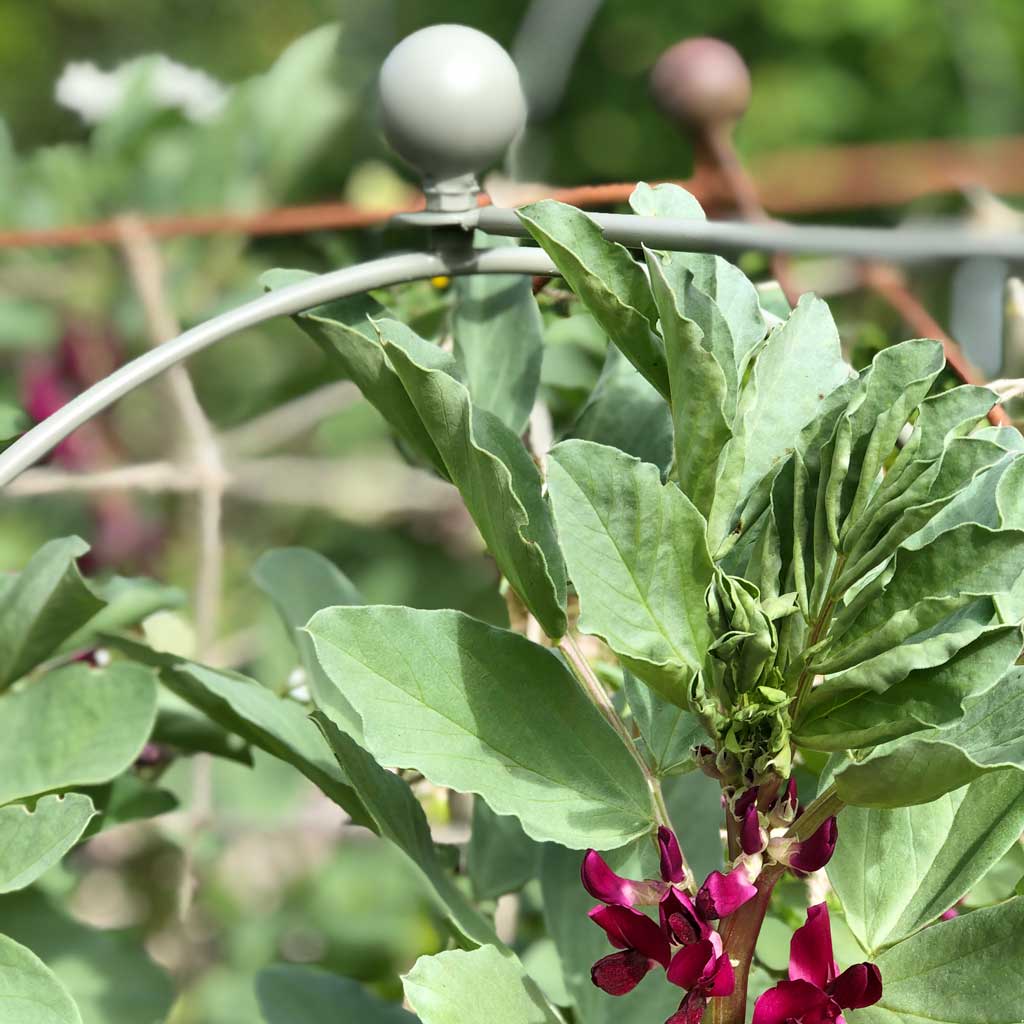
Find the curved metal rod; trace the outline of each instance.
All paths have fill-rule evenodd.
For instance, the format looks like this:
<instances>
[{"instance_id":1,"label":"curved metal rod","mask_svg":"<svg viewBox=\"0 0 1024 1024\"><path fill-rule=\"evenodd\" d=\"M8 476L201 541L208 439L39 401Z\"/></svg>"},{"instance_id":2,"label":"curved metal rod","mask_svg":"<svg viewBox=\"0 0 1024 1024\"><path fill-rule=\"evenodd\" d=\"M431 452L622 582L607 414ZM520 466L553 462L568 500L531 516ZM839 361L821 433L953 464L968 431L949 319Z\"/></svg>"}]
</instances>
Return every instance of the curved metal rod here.
<instances>
[{"instance_id":1,"label":"curved metal rod","mask_svg":"<svg viewBox=\"0 0 1024 1024\"><path fill-rule=\"evenodd\" d=\"M549 257L539 248L500 248L462 253L411 253L391 256L321 275L272 292L204 322L131 361L80 394L20 438L0 455L0 488L5 486L55 447L72 432L132 390L195 353L238 332L277 317L291 315L332 300L396 284L442 275L453 276L482 273L552 274L557 272Z\"/></svg>"}]
</instances>

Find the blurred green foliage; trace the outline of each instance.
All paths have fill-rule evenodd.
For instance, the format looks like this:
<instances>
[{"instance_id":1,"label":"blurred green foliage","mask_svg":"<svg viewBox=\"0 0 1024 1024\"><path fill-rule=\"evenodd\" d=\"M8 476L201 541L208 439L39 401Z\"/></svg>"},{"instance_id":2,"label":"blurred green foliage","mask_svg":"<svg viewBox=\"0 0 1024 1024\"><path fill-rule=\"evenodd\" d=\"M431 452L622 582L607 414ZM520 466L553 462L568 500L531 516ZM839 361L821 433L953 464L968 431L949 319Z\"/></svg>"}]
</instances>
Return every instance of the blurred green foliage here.
<instances>
[{"instance_id":1,"label":"blurred green foliage","mask_svg":"<svg viewBox=\"0 0 1024 1024\"><path fill-rule=\"evenodd\" d=\"M529 4L478 0L133 0L0 0L0 113L10 132L0 134L0 225L41 227L103 219L129 209L156 215L395 195L395 173L413 179L387 152L374 122L373 75L385 53L405 34L428 23L458 21L483 29L510 47ZM57 900L92 924L140 931L184 991L173 1024L215 1024L258 1019L251 977L275 958L314 963L369 982L394 999L396 973L442 941L415 881L387 847L362 840L333 844L337 813L283 765L257 754L253 769L218 760L212 780L213 824L195 841L180 817L149 831L102 835L31 891L0 900L5 931L27 937L106 1024L140 1020L131 989L109 992L110 963L120 945L138 951L138 936L74 940ZM700 0L683 5L649 0L605 0L584 40L561 102L548 120L533 125L519 155L521 175L565 183L682 176L690 168L690 145L656 113L647 95L646 73L664 48L686 35L715 34L734 43L753 67L754 103L737 136L744 154L815 143L1013 133L1023 131L1024 5L1012 0ZM221 634L258 638L240 659L254 676L281 692L296 662L278 619L247 578L251 565L268 546L302 543L343 566L369 601L461 609L493 622L505 620L492 565L466 538L465 522L416 518L404 523L347 520L330 510L228 501L225 514L226 580ZM147 346L143 317L116 247L0 252L0 403L20 400L28 361L52 359L69 336L84 329L107 337L118 360ZM322 270L420 240L390 231L267 239L177 239L162 245L170 304L185 327L254 296L260 272L276 264ZM190 362L200 400L216 426L227 429L334 378L323 358L289 322L254 329ZM219 117L200 125L148 102L143 68L129 103L94 132L53 100L55 82L68 62L88 60L103 68L157 52L239 86ZM545 298L544 394L559 427L571 422L603 371L606 343L595 323L555 288ZM0 568L23 565L34 548L55 535L96 533L101 512L83 496L47 496L0 506ZM145 495L134 499L139 516L162 531L154 551L112 566L190 586L196 571L194 508L189 496ZM293 448L324 459L360 454L391 464L398 459L381 419L362 401L329 416ZM103 421L118 463L158 458L168 452L168 406L152 386L124 400ZM845 340L861 366L891 339L874 301L855 298L837 305ZM444 334L450 293L426 283L384 297L425 337ZM186 927L177 920L183 858L192 857L201 882ZM161 780L187 808L194 806L196 775L181 761ZM187 639L193 625L183 612L164 627ZM442 822L448 809L434 796L430 816ZM538 901L527 893L524 932Z\"/></svg>"},{"instance_id":2,"label":"blurred green foliage","mask_svg":"<svg viewBox=\"0 0 1024 1024\"><path fill-rule=\"evenodd\" d=\"M1018 101L1024 75L1024 7L1015 0L780 0L701 0L683 5L656 0L604 0L570 75L566 98L549 123L535 127L527 149L534 171L560 183L679 176L688 164L688 147L658 118L646 95L646 72L666 45L689 35L713 34L732 42L752 65L755 103L739 133L746 152L812 143L1010 133L1024 130L1024 114ZM358 155L385 155L371 121L373 103L368 86L374 68L398 38L426 24L453 20L478 27L511 47L528 4L477 0L294 0L287 4L234 0L142 0L128 5L115 0L1 0L0 5L0 95L19 147L82 136L77 119L52 105L53 82L67 61L87 59L104 66L147 52L161 52L230 82L263 70L289 42L327 20L338 18L347 26L338 72L359 99L360 117L353 144ZM317 172L324 190L340 189L351 166L337 156Z\"/></svg>"}]
</instances>

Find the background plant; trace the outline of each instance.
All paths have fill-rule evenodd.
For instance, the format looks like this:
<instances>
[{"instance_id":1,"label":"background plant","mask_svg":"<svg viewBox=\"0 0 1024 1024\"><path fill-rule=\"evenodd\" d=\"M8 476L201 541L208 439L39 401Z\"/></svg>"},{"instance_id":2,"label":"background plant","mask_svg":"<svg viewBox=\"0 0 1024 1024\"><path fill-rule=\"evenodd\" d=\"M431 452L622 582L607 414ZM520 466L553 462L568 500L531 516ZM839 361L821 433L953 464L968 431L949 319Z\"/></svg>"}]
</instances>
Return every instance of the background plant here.
<instances>
[{"instance_id":1,"label":"background plant","mask_svg":"<svg viewBox=\"0 0 1024 1024\"><path fill-rule=\"evenodd\" d=\"M408 883L398 882L400 867L381 865L377 877L388 879L388 886L376 886L374 909L353 915L353 906L339 895L339 912L331 916L322 905L327 893L347 894L366 885L345 880L351 870L360 880L377 866L374 860L359 861L361 847L348 832L340 854L328 854L335 819L322 807L301 817L301 826L315 837L302 848L308 852L308 869L295 866L294 884L281 861L274 882L252 881L275 893L278 908L270 928L254 923L252 894L238 877L234 886L224 884L230 868L215 875L205 872L200 905L189 913L193 924L183 940L174 921L182 898L179 844L181 840L193 871L206 872L230 854L233 868L246 858L237 851L245 841L247 807L253 807L261 820L269 814L289 813L301 788L291 780L295 772L256 752L259 797L253 794L248 770L218 764L214 777L218 790L213 803L196 800L186 799L185 813L167 819L168 829L132 850L138 832L115 830L79 850L63 869L44 877L41 883L50 899L62 902L94 924L141 923L161 937L149 943L163 964L171 964L178 980L190 988L189 996L174 1012L235 1020L253 970L278 956L316 960L343 974L378 979L386 994L395 995L395 972L418 952L436 949L446 933L435 910L425 909L413 872ZM506 612L492 585L492 572L479 554L479 544L450 498L437 504L420 504L411 530L385 532L372 523L377 514L390 515L387 503L378 503L354 525L351 501L356 476L348 475L330 489L328 514L279 510L256 518L247 513L248 506L227 501L227 579L232 597L222 619L225 629L211 631L230 642L212 650L214 663L242 668L282 692L297 656L290 653L288 633L275 630L269 607L257 613L245 575L259 549L270 543L303 542L329 551L336 562L352 570L371 600L397 601L420 606L453 605L504 626ZM568 432L628 449L664 469L671 460L672 435L661 401L635 402L636 418L623 423L612 396L637 394L636 378L628 362L612 354L599 391L609 401L590 401L605 356L605 333L583 314L566 289L548 288L540 296L544 346L541 371L541 394L552 413L556 437ZM70 986L87 1019L112 1019L117 1007L134 1021L131 999L149 993L156 1017L169 1005L170 989L151 972L145 974L137 940L109 942L110 932L75 932L75 941L61 953L46 946L45 938L59 928L42 925L55 919L45 916L36 887L28 893L7 899L8 921L40 922L33 932L25 923L18 932L13 923L8 930L39 951ZM200 397L219 430L228 430L247 415L260 412L323 381L323 366L295 334L282 327L271 336L246 339L247 351L260 352L260 358L244 360L245 372L235 372L238 359L213 359L196 373ZM564 884L530 882L521 898L518 943L526 961L541 975L547 957L549 985L557 985L557 974L551 970L551 940L529 941L541 934L540 906L576 899L578 910L548 913L549 924L557 918L579 923L579 934L570 940L580 949L589 942L591 947L575 967L577 1007L585 1020L601 1014L623 1014L623 1007L591 987L585 976L591 962L608 950L599 932L584 920L588 903L573 878L578 869L579 853L565 857ZM91 504L81 509L51 499L26 505L23 497L17 504L6 502L4 538L9 548L8 565L23 566L32 550L44 539L76 528L99 542L91 522L97 511ZM146 344L135 294L123 288L118 263L94 251L60 281L62 296L84 297L95 311L106 306L90 296L99 281L98 293L116 294L124 314L120 317L115 345L131 348ZM652 744L663 744L659 762L674 775L664 787L668 804L675 802L677 824L684 806L687 818L703 808L709 823L718 818L716 787L692 772L674 777L682 768L690 766L690 740L669 735L652 738ZM405 473L403 464L391 456L386 437L365 405L348 406L328 429L318 432L314 442L316 456L338 457L358 446ZM452 290L417 288L380 298L399 320L412 324L422 336L439 340L451 331L448 309L457 299L461 306L466 297ZM165 254L163 284L169 305L187 321L204 316L216 300L208 288L190 309L188 279L195 265L200 284L210 265L206 261L206 244L183 243L181 257L175 255L176 242ZM191 528L187 527L148 541L140 558L118 558L113 565L136 572L149 568L166 578L192 582ZM775 945L763 939L761 964L785 967L783 951L793 928L803 921L804 892L800 885L788 880L779 884L765 933L776 936ZM247 295L254 289L257 272L276 260L316 265L337 256L337 250L314 239L292 255L293 247L261 246L249 250L248 261L229 271ZM125 409L112 424L114 436L128 445L129 462L163 454L163 439L148 445L137 425L150 419L152 398L147 396L132 415ZM181 627L191 613L183 608L181 593L161 599L178 605L178 611L146 622L146 634L158 645L186 657L196 654ZM502 827L509 819L497 818L494 847L514 852L513 878L538 878L537 853L529 843L513 842ZM522 427L483 396L484 374L474 374L472 348L481 341L463 341L460 357L475 403L507 417L513 431ZM285 1013L298 997L285 969L260 988L263 1004ZM97 207L81 210L83 218L121 207L127 201L108 185L119 176L77 172L70 177L106 183L97 190ZM688 850L689 859L701 877L714 866L720 854L711 824L683 839L691 844L707 836L705 852ZM1013 885L1015 847L1010 846L1007 860L992 874L991 890L977 898L983 902L1009 894ZM482 852L468 858L480 895L493 893L508 883L487 878L505 869L492 867ZM148 519L160 525L179 505L188 514L182 498L141 499ZM197 147L199 135L187 135L190 129L159 117L146 125L146 136L154 141L183 129L186 146ZM443 802L423 782L413 781L435 826L448 815ZM623 698L633 692L631 708L649 699L635 679L626 678L616 697L629 721ZM162 786L188 796L180 759L162 777ZM455 493L432 478L411 474L404 478L432 496ZM850 326L863 310L857 303L840 302L846 339L856 336ZM335 979L318 977L325 1000L335 1007L342 996ZM35 344L42 350L61 332L52 320L38 332ZM608 675L600 648L585 651L599 672L615 686L616 675ZM273 835L262 835L259 850L250 859L262 862L275 847ZM106 902L120 906L120 919L105 919L94 908ZM30 303L19 302L20 311L46 309L50 301L41 295ZM648 852L646 866L617 865L624 871L656 875ZM531 436L538 435L533 447L544 448L544 421L535 419ZM510 619L538 634L514 602ZM46 190L59 199L67 178L55 177ZM111 979L130 975L139 978L138 992ZM866 954L855 950L838 955L842 964L854 963ZM529 406L529 386L522 387L513 405ZM224 274L234 265L241 247L233 244L234 254L224 259ZM367 930L371 921L380 940L368 949ZM300 977L299 992L310 992L313 983L304 972ZM844 919L833 912L833 925L839 943ZM308 450L289 439L282 445L293 454ZM187 459L173 477L181 481L190 475ZM151 775L162 767L149 765L132 771ZM814 792L807 777L801 779L801 794ZM99 169L102 154L82 155ZM136 170L130 151L125 153L125 168ZM296 834L290 815L284 824L288 836ZM340 531L334 518L339 512L348 525ZM864 940L872 952L887 943ZM190 749L179 732L176 750ZM486 807L479 801L474 815L486 817ZM103 560L89 567L104 577ZM414 936L407 945L394 939L400 934ZM455 564L465 567L455 579L449 569ZM238 747L224 742L219 749L238 753ZM498 336L491 338L494 348L507 349ZM181 201L172 190L167 193L169 205ZM10 212L10 218L25 219L24 209ZM470 339L465 315L460 337ZM569 997L559 992L554 1002L564 1005ZM968 772L980 769L968 754ZM938 821L955 820L955 808ZM1005 832L1012 833L1014 820L1011 812ZM853 812L847 808L840 822L850 821ZM401 504L410 492L406 489L393 504ZM487 834L486 823L476 829L481 838ZM678 991L658 998L678 1000ZM349 401L351 390L334 394ZM302 881L305 869L317 880ZM46 274L32 274L32 280L45 281ZM653 714L651 720L662 723L666 716ZM125 956L138 970L124 968ZM654 981L645 983L653 1000ZM281 435L270 432L271 441L276 444ZM182 188L187 184L188 174L178 180ZM74 379L69 386L78 387L85 381ZM322 603L331 603L341 598L327 597ZM638 723L645 713L635 709ZM69 785L86 784L69 778ZM453 800L456 822L460 812ZM804 754L815 767L813 754ZM21 272L18 283L30 276ZM229 364L231 374L219 369ZM139 201L151 203L149 194ZM210 808L218 808L213 821ZM154 886L153 878L166 880ZM211 628L201 619L202 630ZM244 184L237 194L246 195Z\"/></svg>"}]
</instances>

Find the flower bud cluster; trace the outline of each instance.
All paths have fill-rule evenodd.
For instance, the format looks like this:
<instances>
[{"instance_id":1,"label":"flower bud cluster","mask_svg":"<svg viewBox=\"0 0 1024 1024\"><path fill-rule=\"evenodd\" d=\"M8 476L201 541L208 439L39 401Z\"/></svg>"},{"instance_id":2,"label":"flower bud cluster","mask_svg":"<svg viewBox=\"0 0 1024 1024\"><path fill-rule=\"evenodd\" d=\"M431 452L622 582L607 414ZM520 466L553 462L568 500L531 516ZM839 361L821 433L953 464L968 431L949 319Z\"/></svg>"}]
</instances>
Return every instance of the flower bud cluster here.
<instances>
[{"instance_id":1,"label":"flower bud cluster","mask_svg":"<svg viewBox=\"0 0 1024 1024\"><path fill-rule=\"evenodd\" d=\"M766 862L782 864L798 872L809 873L824 867L832 857L838 838L838 825L834 816L827 818L810 837L800 840L786 834L802 814L803 809L799 802L795 780L791 777L782 791L772 796L767 787L754 786L727 794L729 809L736 824L741 852L737 862L745 867L749 877L756 879Z\"/></svg>"}]
</instances>

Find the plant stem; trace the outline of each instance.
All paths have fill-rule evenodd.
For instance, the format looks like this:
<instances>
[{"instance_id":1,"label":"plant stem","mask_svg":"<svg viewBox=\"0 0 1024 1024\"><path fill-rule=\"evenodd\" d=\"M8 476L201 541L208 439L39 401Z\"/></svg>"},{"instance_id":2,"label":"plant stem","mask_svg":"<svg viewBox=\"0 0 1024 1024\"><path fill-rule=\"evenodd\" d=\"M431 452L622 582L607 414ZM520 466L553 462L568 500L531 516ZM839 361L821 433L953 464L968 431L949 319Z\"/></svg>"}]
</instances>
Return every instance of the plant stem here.
<instances>
[{"instance_id":1,"label":"plant stem","mask_svg":"<svg viewBox=\"0 0 1024 1024\"><path fill-rule=\"evenodd\" d=\"M838 795L834 783L816 797L789 829L785 835L802 840L809 838L824 822L828 818L838 814L846 804Z\"/></svg>"},{"instance_id":2,"label":"plant stem","mask_svg":"<svg viewBox=\"0 0 1024 1024\"><path fill-rule=\"evenodd\" d=\"M632 735L615 708L604 686L597 677L572 633L567 633L558 643L559 648L565 656L587 696L618 735L640 768L649 787L657 823L671 829L671 824L658 777L652 770L637 747ZM684 857L683 866L689 878L694 877Z\"/></svg>"},{"instance_id":3,"label":"plant stem","mask_svg":"<svg viewBox=\"0 0 1024 1024\"><path fill-rule=\"evenodd\" d=\"M711 1024L744 1024L746 1017L746 1008L749 973L757 941L775 886L786 870L784 866L773 864L763 870L756 883L757 894L730 916L723 930L723 943L725 952L735 962L735 986L732 995L711 999Z\"/></svg>"},{"instance_id":4,"label":"plant stem","mask_svg":"<svg viewBox=\"0 0 1024 1024\"><path fill-rule=\"evenodd\" d=\"M785 865L771 864L763 870L756 883L757 894L732 915L724 924L722 931L724 949L735 963L735 987L732 995L711 1000L711 1024L745 1024L749 974L758 937L769 906L774 888L785 872ZM803 840L813 834L828 817L839 813L844 805L833 784L816 798L787 832L787 836Z\"/></svg>"}]
</instances>

